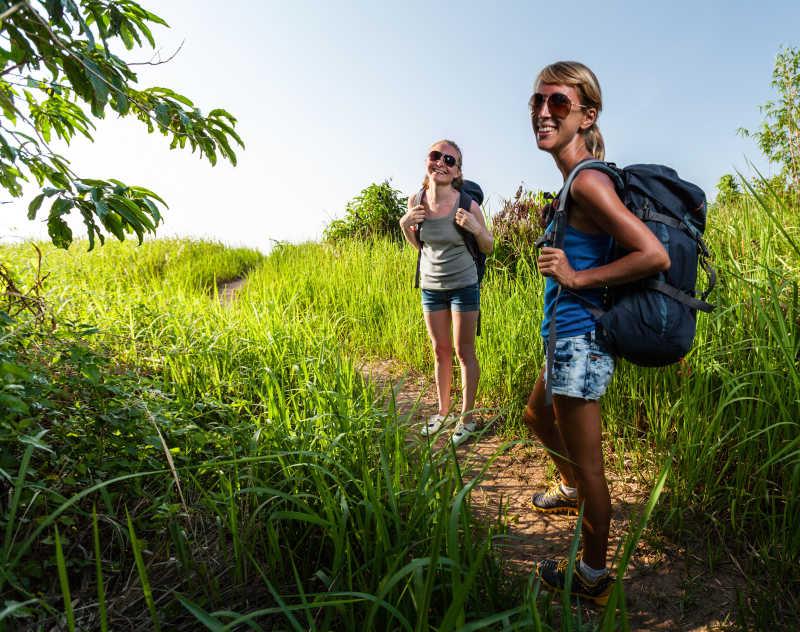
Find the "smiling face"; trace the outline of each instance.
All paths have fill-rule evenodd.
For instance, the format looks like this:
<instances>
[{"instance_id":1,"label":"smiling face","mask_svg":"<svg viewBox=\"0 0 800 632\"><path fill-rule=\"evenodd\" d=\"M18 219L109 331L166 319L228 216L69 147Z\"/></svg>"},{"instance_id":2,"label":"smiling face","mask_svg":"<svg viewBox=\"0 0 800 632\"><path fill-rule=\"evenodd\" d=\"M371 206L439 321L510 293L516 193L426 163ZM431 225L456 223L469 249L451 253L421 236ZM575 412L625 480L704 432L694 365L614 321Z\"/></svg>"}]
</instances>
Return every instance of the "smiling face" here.
<instances>
[{"instance_id":1,"label":"smiling face","mask_svg":"<svg viewBox=\"0 0 800 632\"><path fill-rule=\"evenodd\" d=\"M441 141L431 146L429 150L429 154L426 160L426 172L430 180L440 185L450 184L457 178L461 176L461 156L460 151L449 143ZM445 155L453 156L457 161L454 165L448 167ZM443 155L435 160L430 156L430 152L438 151Z\"/></svg>"},{"instance_id":2,"label":"smiling face","mask_svg":"<svg viewBox=\"0 0 800 632\"><path fill-rule=\"evenodd\" d=\"M535 93L543 96L536 101L543 101L539 106L531 108L531 122L533 130L539 149L554 153L573 142L583 142L579 132L587 130L592 124L596 118L598 112L595 108L583 106L577 89L571 86L539 82L536 87ZM566 96L571 104L565 116L556 116L551 109L551 95L560 94ZM532 96L531 105L534 105ZM558 114L563 114L563 110Z\"/></svg>"}]
</instances>

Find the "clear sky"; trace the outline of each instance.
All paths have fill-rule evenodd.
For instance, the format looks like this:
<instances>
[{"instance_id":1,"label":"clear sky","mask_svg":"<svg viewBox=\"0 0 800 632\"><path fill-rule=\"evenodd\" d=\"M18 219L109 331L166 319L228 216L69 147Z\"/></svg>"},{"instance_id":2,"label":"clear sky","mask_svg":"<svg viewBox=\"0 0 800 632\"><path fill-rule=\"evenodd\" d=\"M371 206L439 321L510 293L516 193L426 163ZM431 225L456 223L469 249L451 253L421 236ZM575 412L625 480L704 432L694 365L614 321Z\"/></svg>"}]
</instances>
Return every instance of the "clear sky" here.
<instances>
[{"instance_id":1,"label":"clear sky","mask_svg":"<svg viewBox=\"0 0 800 632\"><path fill-rule=\"evenodd\" d=\"M775 96L769 83L779 45L800 46L800 4L797 0L632 2L422 2L225 0L139 0L145 7L161 15L172 28L154 30L164 58L185 42L175 59L163 66L140 66L140 86L166 85L192 98L203 111L222 106L240 119L236 128L246 143L236 168L220 163L215 169L188 151L168 150L168 140L157 134L148 136L140 123L110 116L98 126L94 145L80 140L64 151L83 177L113 177L156 190L170 205L158 234L202 237L269 250L272 240L300 241L319 238L330 219L343 216L346 203L371 183L391 179L392 186L407 195L417 189L424 173L424 158L432 141L452 137L464 151L464 176L482 184L492 213L523 183L530 189L558 190L561 180L551 158L536 149L526 108L533 80L542 66L560 59L578 59L596 71L604 93L604 109L598 121L606 142L607 158L623 165L641 161L669 164L684 178L698 183L712 199L720 176L738 169L749 175L748 159L762 170L770 171L754 141L737 136L739 126L755 130L762 118L758 107ZM25 219L26 206L35 193L32 187L24 200L0 206L0 237L47 236L43 224ZM144 49L126 54L130 60L146 61L153 51Z\"/></svg>"}]
</instances>

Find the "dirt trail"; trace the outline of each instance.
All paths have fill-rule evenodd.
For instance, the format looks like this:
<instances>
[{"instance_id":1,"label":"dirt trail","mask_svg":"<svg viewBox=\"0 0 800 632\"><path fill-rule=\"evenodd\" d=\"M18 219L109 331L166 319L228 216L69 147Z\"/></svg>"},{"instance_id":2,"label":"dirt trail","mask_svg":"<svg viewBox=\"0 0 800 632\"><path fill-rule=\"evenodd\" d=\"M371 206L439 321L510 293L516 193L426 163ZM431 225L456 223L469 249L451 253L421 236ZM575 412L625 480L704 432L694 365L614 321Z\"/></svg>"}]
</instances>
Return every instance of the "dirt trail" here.
<instances>
[{"instance_id":1,"label":"dirt trail","mask_svg":"<svg viewBox=\"0 0 800 632\"><path fill-rule=\"evenodd\" d=\"M218 282L217 287L217 294L220 301L225 305L227 305L235 299L238 292L246 283L246 279L242 278L236 278L231 280Z\"/></svg>"},{"instance_id":2,"label":"dirt trail","mask_svg":"<svg viewBox=\"0 0 800 632\"><path fill-rule=\"evenodd\" d=\"M743 577L730 561L716 559L711 572L702 545L696 551L682 548L662 538L656 543L646 537L641 539L625 573L625 591L631 631L707 632L733 629L737 589L745 590ZM527 577L537 558L563 556L569 549L575 526L575 517L541 515L528 507L531 494L546 487L552 479L552 470L543 450L531 445L516 445L503 452L494 462L472 495L474 512L487 520L495 520L499 512L507 513L509 526L507 542L497 549L515 570ZM390 360L365 362L361 372L383 389L394 388L403 382L395 400L400 415L406 417L407 423L417 425L437 411L436 393L431 377L409 372ZM611 466L607 472L612 500L612 518L609 550L611 554L628 533L632 521L646 502L651 491L638 483L634 465L628 459L625 463L626 472L620 477ZM462 463L470 463L464 478L475 476L482 468L507 442L496 435L493 428L488 428L478 439L467 441L456 449ZM221 300L228 304L246 281L237 279L220 285L218 291ZM445 447L446 437L441 437L436 447ZM703 534L698 534L698 542L705 542Z\"/></svg>"},{"instance_id":3,"label":"dirt trail","mask_svg":"<svg viewBox=\"0 0 800 632\"><path fill-rule=\"evenodd\" d=\"M731 562L716 562L711 573L702 548L697 551L686 550L661 538L657 544L642 538L625 573L625 592L631 630L644 631L656 630L689 632L733 629L737 588L744 590L743 578ZM564 556L569 549L576 525L574 517L542 515L529 508L531 494L546 487L552 479L551 468L543 450L531 445L515 445L499 456L491 466L480 485L472 492L473 509L487 520L495 520L499 512L507 513L509 526L508 541L497 549L515 570L527 577L537 558ZM402 386L396 398L399 414L406 416L409 424L418 425L437 411L436 391L431 378L408 372L391 361L374 361L363 364L362 372L383 388ZM610 466L607 473L612 499L611 554L628 533L631 521L645 505L651 491L635 481L635 471L626 472L621 478ZM467 441L456 449L457 455L470 464L466 477L474 476L508 441L500 438L490 427L479 439ZM445 447L446 438L440 438L436 447Z\"/></svg>"}]
</instances>

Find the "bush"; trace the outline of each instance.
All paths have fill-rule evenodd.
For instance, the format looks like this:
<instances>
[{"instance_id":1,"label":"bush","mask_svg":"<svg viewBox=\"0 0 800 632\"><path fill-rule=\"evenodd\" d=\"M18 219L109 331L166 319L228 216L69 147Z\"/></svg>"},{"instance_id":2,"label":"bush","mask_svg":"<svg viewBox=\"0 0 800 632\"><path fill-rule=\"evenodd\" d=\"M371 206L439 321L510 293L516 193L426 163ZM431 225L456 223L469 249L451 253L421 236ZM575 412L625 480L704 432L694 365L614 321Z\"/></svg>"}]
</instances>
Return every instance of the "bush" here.
<instances>
[{"instance_id":1,"label":"bush","mask_svg":"<svg viewBox=\"0 0 800 632\"><path fill-rule=\"evenodd\" d=\"M524 191L521 184L514 197L504 202L503 208L492 220L492 229L495 239L495 245L493 255L494 263L512 270L520 258L535 256L534 242L544 232L539 219L543 216L544 210L553 198L551 194L540 191Z\"/></svg>"},{"instance_id":2,"label":"bush","mask_svg":"<svg viewBox=\"0 0 800 632\"><path fill-rule=\"evenodd\" d=\"M400 196L400 192L391 188L389 180L379 184L373 183L366 188L356 197L347 204L345 218L333 220L324 231L324 239L335 242L343 239L352 238L360 239L387 236L393 239L402 240L403 236L399 224L400 218L405 214L407 206L407 198Z\"/></svg>"},{"instance_id":3,"label":"bush","mask_svg":"<svg viewBox=\"0 0 800 632\"><path fill-rule=\"evenodd\" d=\"M734 175L728 174L724 174L720 179L716 186L717 190L716 201L717 204L729 204L737 201L741 199L742 193L741 189Z\"/></svg>"}]
</instances>

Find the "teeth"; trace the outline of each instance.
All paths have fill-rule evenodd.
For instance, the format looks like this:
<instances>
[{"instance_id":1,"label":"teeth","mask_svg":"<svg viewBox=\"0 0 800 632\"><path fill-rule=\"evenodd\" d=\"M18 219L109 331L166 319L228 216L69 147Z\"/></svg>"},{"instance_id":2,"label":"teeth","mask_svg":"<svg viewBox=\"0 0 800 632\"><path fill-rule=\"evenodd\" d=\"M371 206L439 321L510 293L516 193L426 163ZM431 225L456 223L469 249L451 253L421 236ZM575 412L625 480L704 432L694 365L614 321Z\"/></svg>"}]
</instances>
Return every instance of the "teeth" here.
<instances>
[{"instance_id":1,"label":"teeth","mask_svg":"<svg viewBox=\"0 0 800 632\"><path fill-rule=\"evenodd\" d=\"M553 126L546 125L544 126L540 126L538 129L539 132L550 132L555 131L555 127Z\"/></svg>"}]
</instances>

